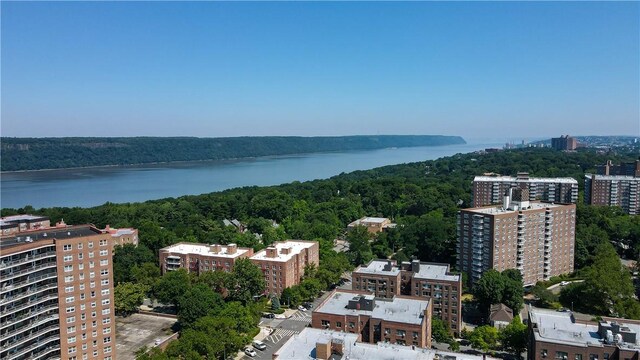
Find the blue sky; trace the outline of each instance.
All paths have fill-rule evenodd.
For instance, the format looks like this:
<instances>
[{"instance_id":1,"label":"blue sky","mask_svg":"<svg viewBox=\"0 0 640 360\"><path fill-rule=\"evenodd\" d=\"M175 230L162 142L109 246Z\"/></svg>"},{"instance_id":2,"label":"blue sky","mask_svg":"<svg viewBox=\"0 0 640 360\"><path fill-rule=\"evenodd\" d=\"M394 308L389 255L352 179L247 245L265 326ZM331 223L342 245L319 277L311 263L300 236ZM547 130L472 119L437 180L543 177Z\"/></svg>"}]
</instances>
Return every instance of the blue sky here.
<instances>
[{"instance_id":1,"label":"blue sky","mask_svg":"<svg viewBox=\"0 0 640 360\"><path fill-rule=\"evenodd\" d=\"M272 3L156 2L1 2L1 136L183 136L411 134L441 134L515 138L568 134L581 135L640 134L640 6L638 2L483 2L479 3L439 2L370 3L366 2L276 2Z\"/></svg>"}]
</instances>

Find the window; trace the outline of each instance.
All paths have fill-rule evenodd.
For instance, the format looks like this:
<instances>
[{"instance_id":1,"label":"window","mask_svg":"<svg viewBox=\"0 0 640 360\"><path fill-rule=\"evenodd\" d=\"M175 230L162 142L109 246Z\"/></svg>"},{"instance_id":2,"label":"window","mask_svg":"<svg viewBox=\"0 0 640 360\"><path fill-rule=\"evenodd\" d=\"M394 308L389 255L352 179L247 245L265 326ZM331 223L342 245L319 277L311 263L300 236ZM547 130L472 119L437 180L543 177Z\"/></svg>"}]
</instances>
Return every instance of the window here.
<instances>
[{"instance_id":1,"label":"window","mask_svg":"<svg viewBox=\"0 0 640 360\"><path fill-rule=\"evenodd\" d=\"M396 330L396 336L403 337L406 335L406 331L404 330Z\"/></svg>"},{"instance_id":2,"label":"window","mask_svg":"<svg viewBox=\"0 0 640 360\"><path fill-rule=\"evenodd\" d=\"M65 289L65 293L69 293L74 291L74 286L66 286Z\"/></svg>"},{"instance_id":3,"label":"window","mask_svg":"<svg viewBox=\"0 0 640 360\"><path fill-rule=\"evenodd\" d=\"M96 292L95 291L91 291L91 296L93 299L96 295Z\"/></svg>"},{"instance_id":4,"label":"window","mask_svg":"<svg viewBox=\"0 0 640 360\"><path fill-rule=\"evenodd\" d=\"M582 354L575 354L575 360L582 360Z\"/></svg>"},{"instance_id":5,"label":"window","mask_svg":"<svg viewBox=\"0 0 640 360\"><path fill-rule=\"evenodd\" d=\"M66 313L71 313L75 311L75 307L71 306L72 307L67 307L66 309Z\"/></svg>"},{"instance_id":6,"label":"window","mask_svg":"<svg viewBox=\"0 0 640 360\"><path fill-rule=\"evenodd\" d=\"M541 356L543 357L547 357L547 349L542 349L541 352Z\"/></svg>"},{"instance_id":7,"label":"window","mask_svg":"<svg viewBox=\"0 0 640 360\"><path fill-rule=\"evenodd\" d=\"M92 327L95 327L93 328L97 327L97 321L93 320L95 321L92 321Z\"/></svg>"},{"instance_id":8,"label":"window","mask_svg":"<svg viewBox=\"0 0 640 360\"><path fill-rule=\"evenodd\" d=\"M111 328L109 327L105 328L103 328L103 334L109 334L111 332Z\"/></svg>"},{"instance_id":9,"label":"window","mask_svg":"<svg viewBox=\"0 0 640 360\"><path fill-rule=\"evenodd\" d=\"M101 280L101 285L108 285L109 283L109 279L105 279Z\"/></svg>"},{"instance_id":10,"label":"window","mask_svg":"<svg viewBox=\"0 0 640 360\"><path fill-rule=\"evenodd\" d=\"M110 318L103 318L102 320L102 324L109 324L110 322Z\"/></svg>"},{"instance_id":11,"label":"window","mask_svg":"<svg viewBox=\"0 0 640 360\"><path fill-rule=\"evenodd\" d=\"M412 336L413 336L414 339L417 339L419 335L418 332L413 332Z\"/></svg>"},{"instance_id":12,"label":"window","mask_svg":"<svg viewBox=\"0 0 640 360\"><path fill-rule=\"evenodd\" d=\"M598 355L596 354L590 354L589 356L589 360L598 360Z\"/></svg>"},{"instance_id":13,"label":"window","mask_svg":"<svg viewBox=\"0 0 640 360\"><path fill-rule=\"evenodd\" d=\"M91 241L92 242L88 242L88 248L93 248L93 242Z\"/></svg>"},{"instance_id":14,"label":"window","mask_svg":"<svg viewBox=\"0 0 640 360\"><path fill-rule=\"evenodd\" d=\"M93 258L94 256L94 252L89 252L88 255L89 258Z\"/></svg>"},{"instance_id":15,"label":"window","mask_svg":"<svg viewBox=\"0 0 640 360\"><path fill-rule=\"evenodd\" d=\"M102 288L101 293L102 296L109 295L110 291L110 289L103 289Z\"/></svg>"},{"instance_id":16,"label":"window","mask_svg":"<svg viewBox=\"0 0 640 360\"><path fill-rule=\"evenodd\" d=\"M83 292L80 296L80 299L83 300L85 299L85 295Z\"/></svg>"},{"instance_id":17,"label":"window","mask_svg":"<svg viewBox=\"0 0 640 360\"><path fill-rule=\"evenodd\" d=\"M100 274L102 275L100 276L104 276L109 275L109 270L107 269L102 269Z\"/></svg>"},{"instance_id":18,"label":"window","mask_svg":"<svg viewBox=\"0 0 640 360\"><path fill-rule=\"evenodd\" d=\"M72 249L72 245L70 244L66 244L64 245L63 246L63 251L71 251Z\"/></svg>"},{"instance_id":19,"label":"window","mask_svg":"<svg viewBox=\"0 0 640 360\"><path fill-rule=\"evenodd\" d=\"M82 349L85 350L87 350L88 347L86 343L82 345ZM86 338L86 333L84 337Z\"/></svg>"},{"instance_id":20,"label":"window","mask_svg":"<svg viewBox=\"0 0 640 360\"><path fill-rule=\"evenodd\" d=\"M78 269L81 270L85 269L84 268L84 264L82 263L81 263L78 265Z\"/></svg>"},{"instance_id":21,"label":"window","mask_svg":"<svg viewBox=\"0 0 640 360\"><path fill-rule=\"evenodd\" d=\"M84 304L80 304L80 310L83 311L86 309L86 305Z\"/></svg>"},{"instance_id":22,"label":"window","mask_svg":"<svg viewBox=\"0 0 640 360\"><path fill-rule=\"evenodd\" d=\"M108 305L110 303L110 299L103 299L102 301L102 305Z\"/></svg>"},{"instance_id":23,"label":"window","mask_svg":"<svg viewBox=\"0 0 640 360\"><path fill-rule=\"evenodd\" d=\"M104 266L108 265L108 259L104 259L100 260L100 266Z\"/></svg>"},{"instance_id":24,"label":"window","mask_svg":"<svg viewBox=\"0 0 640 360\"><path fill-rule=\"evenodd\" d=\"M82 339L83 341L87 339L87 334L85 333L82 334ZM86 350L86 347L84 347L82 348Z\"/></svg>"},{"instance_id":25,"label":"window","mask_svg":"<svg viewBox=\"0 0 640 360\"><path fill-rule=\"evenodd\" d=\"M107 244L107 240L105 239L103 239L99 241L99 245L102 246L106 246Z\"/></svg>"},{"instance_id":26,"label":"window","mask_svg":"<svg viewBox=\"0 0 640 360\"><path fill-rule=\"evenodd\" d=\"M84 244L80 243L78 244L77 245L78 250L79 249L83 249L83 245Z\"/></svg>"},{"instance_id":27,"label":"window","mask_svg":"<svg viewBox=\"0 0 640 360\"><path fill-rule=\"evenodd\" d=\"M73 265L65 265L64 268L64 272L68 272L73 271Z\"/></svg>"},{"instance_id":28,"label":"window","mask_svg":"<svg viewBox=\"0 0 640 360\"><path fill-rule=\"evenodd\" d=\"M330 321L326 320L322 320L321 323L322 326L325 327L330 327Z\"/></svg>"},{"instance_id":29,"label":"window","mask_svg":"<svg viewBox=\"0 0 640 360\"><path fill-rule=\"evenodd\" d=\"M84 277L84 273L80 273L79 275L79 279L82 280L84 280L85 276Z\"/></svg>"},{"instance_id":30,"label":"window","mask_svg":"<svg viewBox=\"0 0 640 360\"><path fill-rule=\"evenodd\" d=\"M111 346L106 346L104 350L105 353L110 353L111 351Z\"/></svg>"},{"instance_id":31,"label":"window","mask_svg":"<svg viewBox=\"0 0 640 360\"><path fill-rule=\"evenodd\" d=\"M566 352L560 351L556 351L555 358L556 359L562 360L566 360L568 356L568 353Z\"/></svg>"},{"instance_id":32,"label":"window","mask_svg":"<svg viewBox=\"0 0 640 360\"><path fill-rule=\"evenodd\" d=\"M354 328L355 327L355 323L353 322L349 322L349 328Z\"/></svg>"},{"instance_id":33,"label":"window","mask_svg":"<svg viewBox=\"0 0 640 360\"><path fill-rule=\"evenodd\" d=\"M94 261L89 261L89 267L90 269L94 268L95 264Z\"/></svg>"},{"instance_id":34,"label":"window","mask_svg":"<svg viewBox=\"0 0 640 360\"><path fill-rule=\"evenodd\" d=\"M67 297L65 301L67 303L71 303L75 301L75 297L73 296L69 296L71 297Z\"/></svg>"},{"instance_id":35,"label":"window","mask_svg":"<svg viewBox=\"0 0 640 360\"><path fill-rule=\"evenodd\" d=\"M337 323L336 321L336 325L338 328L342 328L342 323L338 321Z\"/></svg>"},{"instance_id":36,"label":"window","mask_svg":"<svg viewBox=\"0 0 640 360\"><path fill-rule=\"evenodd\" d=\"M75 316L70 316L72 317L68 317L66 320L66 321L68 324L71 323L75 322Z\"/></svg>"},{"instance_id":37,"label":"window","mask_svg":"<svg viewBox=\"0 0 640 360\"><path fill-rule=\"evenodd\" d=\"M96 312L94 311L92 311L91 315L92 317L96 317Z\"/></svg>"},{"instance_id":38,"label":"window","mask_svg":"<svg viewBox=\"0 0 640 360\"><path fill-rule=\"evenodd\" d=\"M69 344L77 342L76 341L76 336L70 336L72 337L68 337L68 342Z\"/></svg>"},{"instance_id":39,"label":"window","mask_svg":"<svg viewBox=\"0 0 640 360\"><path fill-rule=\"evenodd\" d=\"M103 343L106 344L111 342L111 338L109 335L107 338L106 336L103 340Z\"/></svg>"},{"instance_id":40,"label":"window","mask_svg":"<svg viewBox=\"0 0 640 360\"><path fill-rule=\"evenodd\" d=\"M107 256L108 254L108 250L100 250L99 255L102 256Z\"/></svg>"},{"instance_id":41,"label":"window","mask_svg":"<svg viewBox=\"0 0 640 360\"><path fill-rule=\"evenodd\" d=\"M86 315L87 314L83 313L81 315L81 320L85 320L86 319Z\"/></svg>"},{"instance_id":42,"label":"window","mask_svg":"<svg viewBox=\"0 0 640 360\"><path fill-rule=\"evenodd\" d=\"M63 261L65 262L69 262L73 260L73 255L66 255L63 257Z\"/></svg>"},{"instance_id":43,"label":"window","mask_svg":"<svg viewBox=\"0 0 640 360\"><path fill-rule=\"evenodd\" d=\"M74 346L68 348L68 353L71 354L75 353L76 351L76 347Z\"/></svg>"},{"instance_id":44,"label":"window","mask_svg":"<svg viewBox=\"0 0 640 360\"><path fill-rule=\"evenodd\" d=\"M95 302L91 302L91 307L94 308L96 307L96 302L94 301Z\"/></svg>"},{"instance_id":45,"label":"window","mask_svg":"<svg viewBox=\"0 0 640 360\"><path fill-rule=\"evenodd\" d=\"M94 273L93 271L89 273L89 278L92 279L95 277L95 271Z\"/></svg>"},{"instance_id":46,"label":"window","mask_svg":"<svg viewBox=\"0 0 640 360\"><path fill-rule=\"evenodd\" d=\"M103 309L102 311L102 315L105 315L110 314L110 308L106 308L108 309Z\"/></svg>"},{"instance_id":47,"label":"window","mask_svg":"<svg viewBox=\"0 0 640 360\"><path fill-rule=\"evenodd\" d=\"M78 259L81 260L83 260L83 253L79 253L78 255Z\"/></svg>"},{"instance_id":48,"label":"window","mask_svg":"<svg viewBox=\"0 0 640 360\"><path fill-rule=\"evenodd\" d=\"M79 289L82 290L86 289L85 288L85 284L83 283L79 285Z\"/></svg>"},{"instance_id":49,"label":"window","mask_svg":"<svg viewBox=\"0 0 640 360\"><path fill-rule=\"evenodd\" d=\"M75 281L74 280L74 276L72 275L68 275L66 276L65 277L65 281L66 283L71 282Z\"/></svg>"},{"instance_id":50,"label":"window","mask_svg":"<svg viewBox=\"0 0 640 360\"><path fill-rule=\"evenodd\" d=\"M86 323L83 323L81 326L81 330L86 330Z\"/></svg>"}]
</instances>

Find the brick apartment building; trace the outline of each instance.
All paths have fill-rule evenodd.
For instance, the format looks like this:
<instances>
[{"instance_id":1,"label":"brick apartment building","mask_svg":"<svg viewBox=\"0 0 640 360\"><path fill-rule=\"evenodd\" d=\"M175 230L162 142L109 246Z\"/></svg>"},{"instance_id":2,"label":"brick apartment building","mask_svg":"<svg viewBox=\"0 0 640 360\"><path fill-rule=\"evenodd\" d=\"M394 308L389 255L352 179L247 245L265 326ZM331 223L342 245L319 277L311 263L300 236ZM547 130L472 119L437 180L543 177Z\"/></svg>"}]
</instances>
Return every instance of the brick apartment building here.
<instances>
[{"instance_id":1,"label":"brick apartment building","mask_svg":"<svg viewBox=\"0 0 640 360\"><path fill-rule=\"evenodd\" d=\"M50 227L50 221L48 217L31 215L27 214L18 215L8 216L0 218L0 229L2 233L1 236L5 236L15 234L22 232L48 228Z\"/></svg>"},{"instance_id":2,"label":"brick apartment building","mask_svg":"<svg viewBox=\"0 0 640 360\"><path fill-rule=\"evenodd\" d=\"M419 260L414 260L410 262L403 262L399 267L394 260L372 260L369 264L360 266L352 272L352 290L369 292L380 298L392 298L398 295L420 297L432 300L433 316L440 318L447 324L452 332L458 334L461 328L462 320L461 298L462 294L462 275L450 273L449 264L419 262Z\"/></svg>"},{"instance_id":3,"label":"brick apartment building","mask_svg":"<svg viewBox=\"0 0 640 360\"><path fill-rule=\"evenodd\" d=\"M535 284L539 280L547 280L553 276L573 272L574 266L575 223L576 210L573 204L563 205L539 202L530 202L526 189L515 188L509 190L503 200L503 205L464 209L459 212L457 221L458 243L457 254L458 268L469 275L470 285L479 279L484 272L490 269L501 271L508 269L518 269L522 274L525 285Z\"/></svg>"},{"instance_id":4,"label":"brick apartment building","mask_svg":"<svg viewBox=\"0 0 640 360\"><path fill-rule=\"evenodd\" d=\"M139 241L138 236L138 230L133 228L112 228L107 224L104 230L103 228L102 231L111 235L114 246L122 246L126 244L131 244L137 246Z\"/></svg>"},{"instance_id":5,"label":"brick apartment building","mask_svg":"<svg viewBox=\"0 0 640 360\"><path fill-rule=\"evenodd\" d=\"M598 174L585 174L585 203L590 205L609 206L614 206L621 207L625 213L632 215L640 214L640 198L637 193L640 189L640 160L635 161L637 162L614 165L609 161L604 165L596 167Z\"/></svg>"},{"instance_id":6,"label":"brick apartment building","mask_svg":"<svg viewBox=\"0 0 640 360\"><path fill-rule=\"evenodd\" d=\"M529 174L525 172L519 172L516 177L510 176L503 176L496 174L486 174L482 176L476 176L473 181L472 206L477 207L499 204L503 201L503 195L511 188L516 187L528 190L529 196L529 201L541 201L565 204L576 204L578 197L578 181L572 178L543 178L529 177Z\"/></svg>"},{"instance_id":7,"label":"brick apartment building","mask_svg":"<svg viewBox=\"0 0 640 360\"><path fill-rule=\"evenodd\" d=\"M342 290L334 290L312 313L311 326L314 328L348 332L358 335L361 342L370 343L386 342L401 345L413 345L419 347L431 347L431 327L432 305L431 300L400 296L396 296L390 299L376 298L370 294L364 294L358 291Z\"/></svg>"},{"instance_id":8,"label":"brick apartment building","mask_svg":"<svg viewBox=\"0 0 640 360\"><path fill-rule=\"evenodd\" d=\"M556 150L560 150L564 151L569 150L569 151L574 150L578 147L578 144L576 139L568 135L564 135L557 138L552 138L551 143L551 147Z\"/></svg>"},{"instance_id":9,"label":"brick apartment building","mask_svg":"<svg viewBox=\"0 0 640 360\"><path fill-rule=\"evenodd\" d=\"M219 270L228 272L232 270L235 263L238 259L251 257L253 254L253 248L240 248L235 244L222 245L218 244L211 245L195 243L178 243L164 248L159 251L159 261L162 272L163 273L181 268L185 269L189 272L200 273L204 271L210 271Z\"/></svg>"},{"instance_id":10,"label":"brick apartment building","mask_svg":"<svg viewBox=\"0 0 640 360\"><path fill-rule=\"evenodd\" d=\"M258 252L250 257L251 261L261 269L265 277L266 286L265 293L270 294L280 295L285 288L299 284L304 272L305 267L312 264L317 267L319 264L319 243L314 241L294 240L289 240L282 242L276 242L269 247Z\"/></svg>"},{"instance_id":11,"label":"brick apartment building","mask_svg":"<svg viewBox=\"0 0 640 360\"><path fill-rule=\"evenodd\" d=\"M349 224L346 229L351 230L358 226L362 226L366 227L369 232L373 234L381 232L389 228L394 228L397 224L392 223L390 219L386 218L374 217L363 217L363 218L356 220Z\"/></svg>"},{"instance_id":12,"label":"brick apartment building","mask_svg":"<svg viewBox=\"0 0 640 360\"><path fill-rule=\"evenodd\" d=\"M610 318L604 318L598 322L587 322L577 321L571 312L560 312L551 310L529 308L529 331L528 360L638 360L640 352L640 321L634 320Z\"/></svg>"},{"instance_id":13,"label":"brick apartment building","mask_svg":"<svg viewBox=\"0 0 640 360\"><path fill-rule=\"evenodd\" d=\"M115 328L113 288L112 257L113 244L109 235L91 225L61 226L17 233L0 237L0 358L10 360L43 359L98 359L115 360Z\"/></svg>"}]
</instances>

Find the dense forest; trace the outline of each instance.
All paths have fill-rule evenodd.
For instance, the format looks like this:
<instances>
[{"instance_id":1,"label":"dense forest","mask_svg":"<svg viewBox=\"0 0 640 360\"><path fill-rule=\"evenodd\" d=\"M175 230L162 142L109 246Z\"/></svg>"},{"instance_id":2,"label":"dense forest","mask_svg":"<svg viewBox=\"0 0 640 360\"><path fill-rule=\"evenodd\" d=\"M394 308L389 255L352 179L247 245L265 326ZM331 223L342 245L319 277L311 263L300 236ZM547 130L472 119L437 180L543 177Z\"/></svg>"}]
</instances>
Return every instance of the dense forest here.
<instances>
[{"instance_id":1,"label":"dense forest","mask_svg":"<svg viewBox=\"0 0 640 360\"><path fill-rule=\"evenodd\" d=\"M455 136L425 135L383 135L377 136L309 137L240 137L218 138L170 137L70 138L1 138L2 161L0 171L10 171L138 164L165 162L186 161L218 160L318 152L379 149L393 147L434 146L466 143L461 137Z\"/></svg>"}]
</instances>

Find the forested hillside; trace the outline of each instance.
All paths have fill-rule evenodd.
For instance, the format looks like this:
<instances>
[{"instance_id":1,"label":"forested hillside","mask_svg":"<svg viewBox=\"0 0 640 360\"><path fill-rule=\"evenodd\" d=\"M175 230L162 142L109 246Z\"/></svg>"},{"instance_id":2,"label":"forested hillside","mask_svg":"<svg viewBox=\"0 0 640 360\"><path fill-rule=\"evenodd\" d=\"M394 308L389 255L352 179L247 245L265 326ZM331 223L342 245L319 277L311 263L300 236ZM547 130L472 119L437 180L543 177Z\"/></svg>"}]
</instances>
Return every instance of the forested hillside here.
<instances>
[{"instance_id":1,"label":"forested hillside","mask_svg":"<svg viewBox=\"0 0 640 360\"><path fill-rule=\"evenodd\" d=\"M378 136L310 137L235 137L231 138L159 137L86 138L1 138L1 150L2 154L1 171L10 171L117 165L139 164L163 162L217 160L317 152L378 149L392 147L435 146L466 143L463 138L456 136L424 135L382 135Z\"/></svg>"}]
</instances>

